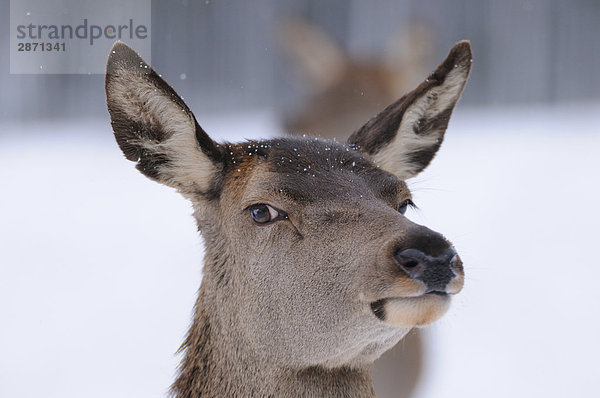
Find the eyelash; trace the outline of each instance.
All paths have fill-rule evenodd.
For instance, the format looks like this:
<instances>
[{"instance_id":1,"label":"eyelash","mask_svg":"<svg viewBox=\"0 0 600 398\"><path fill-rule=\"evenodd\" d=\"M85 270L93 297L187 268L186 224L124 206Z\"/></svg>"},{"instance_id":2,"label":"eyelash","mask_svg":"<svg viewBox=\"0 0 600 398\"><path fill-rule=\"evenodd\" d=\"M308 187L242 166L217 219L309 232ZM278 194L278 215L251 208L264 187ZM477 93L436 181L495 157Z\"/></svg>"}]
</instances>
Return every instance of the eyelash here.
<instances>
[{"instance_id":1,"label":"eyelash","mask_svg":"<svg viewBox=\"0 0 600 398\"><path fill-rule=\"evenodd\" d=\"M418 208L417 207L412 200L408 199L407 199L403 201L398 208L398 210L401 214L405 214L407 210L409 207L414 209Z\"/></svg>"}]
</instances>

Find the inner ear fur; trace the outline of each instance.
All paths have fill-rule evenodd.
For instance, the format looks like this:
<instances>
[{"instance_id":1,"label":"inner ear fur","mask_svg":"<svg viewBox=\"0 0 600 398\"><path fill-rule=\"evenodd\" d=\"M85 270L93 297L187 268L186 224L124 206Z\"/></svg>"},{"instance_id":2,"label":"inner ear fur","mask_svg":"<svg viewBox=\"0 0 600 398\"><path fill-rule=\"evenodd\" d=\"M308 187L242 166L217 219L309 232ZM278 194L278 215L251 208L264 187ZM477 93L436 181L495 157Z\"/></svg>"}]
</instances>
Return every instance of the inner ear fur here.
<instances>
[{"instance_id":1,"label":"inner ear fur","mask_svg":"<svg viewBox=\"0 0 600 398\"><path fill-rule=\"evenodd\" d=\"M216 174L220 171L223 155L218 146L197 123L193 114L181 98L132 48L121 42L117 42L111 50L107 64L105 84L107 104L116 141L127 159L136 162L136 168L149 178L177 189L183 193L202 193L210 191Z\"/></svg>"},{"instance_id":2,"label":"inner ear fur","mask_svg":"<svg viewBox=\"0 0 600 398\"><path fill-rule=\"evenodd\" d=\"M348 142L358 147L383 169L392 173L403 179L407 179L421 172L431 161L441 145L452 112L462 92L468 78L472 61L471 47L469 41L461 41L452 48L447 57L430 76L415 89L392 104L349 137Z\"/></svg>"}]
</instances>

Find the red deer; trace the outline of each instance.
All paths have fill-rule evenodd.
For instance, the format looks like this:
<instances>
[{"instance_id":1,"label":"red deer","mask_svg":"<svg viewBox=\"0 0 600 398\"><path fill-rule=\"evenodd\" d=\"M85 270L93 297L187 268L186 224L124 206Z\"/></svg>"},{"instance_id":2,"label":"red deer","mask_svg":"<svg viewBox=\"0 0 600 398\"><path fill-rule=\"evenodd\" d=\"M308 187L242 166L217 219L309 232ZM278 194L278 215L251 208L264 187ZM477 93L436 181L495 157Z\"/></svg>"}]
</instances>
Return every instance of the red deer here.
<instances>
[{"instance_id":1,"label":"red deer","mask_svg":"<svg viewBox=\"0 0 600 398\"><path fill-rule=\"evenodd\" d=\"M462 263L453 245L440 234L410 221L404 214L413 203L405 180L419 173L431 162L441 144L451 114L466 83L471 65L471 46L465 41L456 44L441 65L418 87L383 110L343 142L307 137L292 137L237 143L217 143L202 129L186 104L162 78L126 44L116 42L109 56L106 77L107 104L116 141L126 157L147 177L177 190L192 203L197 224L205 242L203 277L196 304L193 322L181 349L185 353L171 393L177 397L252 397L256 396L315 397L374 397L370 372L373 362L414 328L427 326L447 312L452 296L462 289L464 276Z\"/></svg>"}]
</instances>

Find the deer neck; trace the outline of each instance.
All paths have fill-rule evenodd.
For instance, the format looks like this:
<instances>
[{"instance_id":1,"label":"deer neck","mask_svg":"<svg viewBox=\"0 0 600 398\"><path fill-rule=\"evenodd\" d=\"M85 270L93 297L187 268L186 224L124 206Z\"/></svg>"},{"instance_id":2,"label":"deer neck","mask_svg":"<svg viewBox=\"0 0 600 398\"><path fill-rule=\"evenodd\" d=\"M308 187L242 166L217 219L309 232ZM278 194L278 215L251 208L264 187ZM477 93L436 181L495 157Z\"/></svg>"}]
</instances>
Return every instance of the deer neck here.
<instances>
[{"instance_id":1,"label":"deer neck","mask_svg":"<svg viewBox=\"0 0 600 398\"><path fill-rule=\"evenodd\" d=\"M177 398L214 397L234 396L239 397L273 396L290 397L374 397L369 368L355 369L342 368L334 369L326 369L318 367L291 370L275 366L254 354L246 348L241 339L230 327L224 328L221 320L210 313L209 308L219 308L211 305L205 281L201 287L196 305L196 310L193 324L182 347L185 354L180 367L179 375L172 387L172 395Z\"/></svg>"}]
</instances>

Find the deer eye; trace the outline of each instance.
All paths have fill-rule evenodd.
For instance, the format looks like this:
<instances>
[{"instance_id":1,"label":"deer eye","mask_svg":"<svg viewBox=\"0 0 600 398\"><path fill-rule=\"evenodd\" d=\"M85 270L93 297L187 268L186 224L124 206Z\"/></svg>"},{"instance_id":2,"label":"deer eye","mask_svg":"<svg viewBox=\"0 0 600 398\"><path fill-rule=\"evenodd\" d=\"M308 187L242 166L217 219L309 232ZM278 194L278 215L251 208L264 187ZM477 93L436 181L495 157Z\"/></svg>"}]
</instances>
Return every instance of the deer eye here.
<instances>
[{"instance_id":1,"label":"deer eye","mask_svg":"<svg viewBox=\"0 0 600 398\"><path fill-rule=\"evenodd\" d=\"M409 206L410 207L416 207L412 200L408 199L406 200L404 200L399 207L398 210L401 214L405 214Z\"/></svg>"},{"instance_id":2,"label":"deer eye","mask_svg":"<svg viewBox=\"0 0 600 398\"><path fill-rule=\"evenodd\" d=\"M250 215L253 221L257 224L266 224L287 217L284 213L276 209L269 205L263 204L257 204L249 207Z\"/></svg>"}]
</instances>

